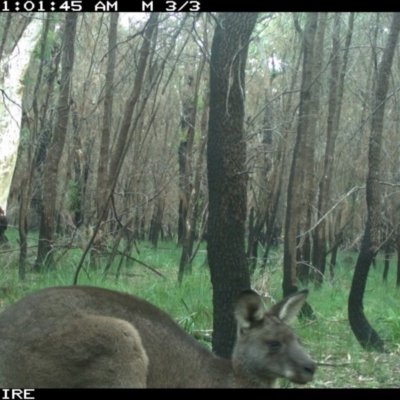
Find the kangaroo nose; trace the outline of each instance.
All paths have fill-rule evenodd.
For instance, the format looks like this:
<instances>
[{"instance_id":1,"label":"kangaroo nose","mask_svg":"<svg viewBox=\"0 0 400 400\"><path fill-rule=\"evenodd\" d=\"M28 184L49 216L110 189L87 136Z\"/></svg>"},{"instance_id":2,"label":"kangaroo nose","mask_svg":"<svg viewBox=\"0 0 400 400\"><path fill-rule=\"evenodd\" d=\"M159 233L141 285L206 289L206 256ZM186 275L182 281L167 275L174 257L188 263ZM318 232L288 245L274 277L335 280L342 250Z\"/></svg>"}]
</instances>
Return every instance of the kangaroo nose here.
<instances>
[{"instance_id":1,"label":"kangaroo nose","mask_svg":"<svg viewBox=\"0 0 400 400\"><path fill-rule=\"evenodd\" d=\"M313 362L309 364L303 366L303 371L307 374L311 376L313 376L315 372L317 367L315 362Z\"/></svg>"}]
</instances>

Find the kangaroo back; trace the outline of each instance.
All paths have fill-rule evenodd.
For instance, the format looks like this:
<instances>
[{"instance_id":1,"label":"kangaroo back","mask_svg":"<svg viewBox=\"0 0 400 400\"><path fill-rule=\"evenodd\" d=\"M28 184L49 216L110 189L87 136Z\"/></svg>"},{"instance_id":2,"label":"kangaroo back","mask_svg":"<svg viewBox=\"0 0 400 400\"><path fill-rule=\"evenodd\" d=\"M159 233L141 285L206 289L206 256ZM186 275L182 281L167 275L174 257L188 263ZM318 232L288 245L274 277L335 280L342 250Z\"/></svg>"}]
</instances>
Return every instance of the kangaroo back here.
<instances>
[{"instance_id":1,"label":"kangaroo back","mask_svg":"<svg viewBox=\"0 0 400 400\"><path fill-rule=\"evenodd\" d=\"M235 312L238 323L238 337L232 360L227 360L217 357L180 328L168 315L146 301L133 296L100 288L75 286L48 288L29 295L19 301L0 314L0 386L13 388L40 387L128 387L272 387L277 377L284 377L298 383L306 383L312 379L316 365L298 343L296 334L284 323L290 313L295 315L307 294L303 292L281 302L265 313L262 309L261 299L254 292L246 291L239 298Z\"/></svg>"}]
</instances>

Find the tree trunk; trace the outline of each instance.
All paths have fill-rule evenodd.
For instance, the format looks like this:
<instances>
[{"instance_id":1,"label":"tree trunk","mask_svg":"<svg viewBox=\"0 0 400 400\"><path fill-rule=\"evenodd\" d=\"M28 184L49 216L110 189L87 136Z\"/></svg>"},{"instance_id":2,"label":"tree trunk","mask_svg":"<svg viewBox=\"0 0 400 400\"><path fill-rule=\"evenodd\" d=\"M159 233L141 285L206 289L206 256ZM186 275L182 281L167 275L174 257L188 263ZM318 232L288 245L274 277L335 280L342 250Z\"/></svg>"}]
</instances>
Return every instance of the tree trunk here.
<instances>
[{"instance_id":1,"label":"tree trunk","mask_svg":"<svg viewBox=\"0 0 400 400\"><path fill-rule=\"evenodd\" d=\"M0 248L8 243L8 240L6 236L5 237L5 232L7 228L8 224L8 222L3 209L1 207L0 209Z\"/></svg>"},{"instance_id":2,"label":"tree trunk","mask_svg":"<svg viewBox=\"0 0 400 400\"><path fill-rule=\"evenodd\" d=\"M21 105L22 101L24 75L29 63L31 53L34 49L40 30L42 22L39 18L28 19L22 16L25 22L24 28L18 41L14 45L8 57L4 57L4 45L2 45L2 52L0 82L3 93L2 100L0 104L0 208L6 213L9 193L17 156L20 134L20 123L22 115L22 109ZM12 18L17 18L14 14Z\"/></svg>"},{"instance_id":3,"label":"tree trunk","mask_svg":"<svg viewBox=\"0 0 400 400\"><path fill-rule=\"evenodd\" d=\"M51 28L51 19L47 18L44 23L39 45L40 50L39 55L40 62L39 69L36 75L36 80L33 94L32 107L34 114L33 126L31 126L29 118L22 118L21 131L26 126L32 133L33 138L26 151L21 145L19 148L21 158L25 152L26 156L26 164L29 168L23 176L20 184L19 219L18 227L19 229L20 251L19 258L19 278L24 281L26 270L26 260L28 252L27 238L28 232L28 213L32 191L32 186L35 170L35 160L37 153L36 148L33 144L35 138L38 138L39 125L38 94L42 86L42 82L45 60L45 51L48 38L48 34Z\"/></svg>"},{"instance_id":4,"label":"tree trunk","mask_svg":"<svg viewBox=\"0 0 400 400\"><path fill-rule=\"evenodd\" d=\"M222 13L219 17L212 44L210 67L210 110L207 157L208 163L209 211L207 241L208 247L208 258L213 288L213 304L214 308L213 325L214 329L213 340L213 349L219 356L230 357L236 336L236 327L232 307L232 303L240 291L250 287L250 280L245 251L246 189L247 184L246 161L246 150L243 125L244 121L245 69L249 40L257 18L257 13Z\"/></svg>"},{"instance_id":5,"label":"tree trunk","mask_svg":"<svg viewBox=\"0 0 400 400\"><path fill-rule=\"evenodd\" d=\"M159 235L162 229L162 221L164 212L165 204L165 197L161 195L156 199L152 216L149 237L149 239L152 244L152 247L156 250L157 246Z\"/></svg>"},{"instance_id":6,"label":"tree trunk","mask_svg":"<svg viewBox=\"0 0 400 400\"><path fill-rule=\"evenodd\" d=\"M112 121L113 100L114 90L114 81L117 46L117 35L119 12L114 13L110 13L110 24L108 40L107 69L105 83L104 105L104 109L102 131L100 146L100 151L97 175L97 217L100 218L102 214L104 205L104 200L107 196L108 169L110 140Z\"/></svg>"},{"instance_id":7,"label":"tree trunk","mask_svg":"<svg viewBox=\"0 0 400 400\"><path fill-rule=\"evenodd\" d=\"M179 145L178 152L179 178L179 197L178 220L178 244L182 244L183 240L185 236L185 231L186 225L185 223L187 215L188 199L186 195L188 190L190 193L190 189L186 189L184 185L189 185L189 183L185 177L186 173L186 164L188 143L187 140L182 140Z\"/></svg>"},{"instance_id":8,"label":"tree trunk","mask_svg":"<svg viewBox=\"0 0 400 400\"><path fill-rule=\"evenodd\" d=\"M379 235L381 223L380 168L381 162L382 138L384 112L392 63L400 29L400 13L394 13L388 39L378 71L376 92L374 108L372 112L368 159L368 170L366 186L366 196L368 215L365 231L355 269L348 302L348 311L350 326L362 347L379 351L384 351L384 343L365 317L363 309L363 298L369 270L373 258L378 250L380 243Z\"/></svg>"},{"instance_id":9,"label":"tree trunk","mask_svg":"<svg viewBox=\"0 0 400 400\"><path fill-rule=\"evenodd\" d=\"M396 287L400 287L400 235L398 232L396 236L397 242L397 256L397 272L396 283Z\"/></svg>"},{"instance_id":10,"label":"tree trunk","mask_svg":"<svg viewBox=\"0 0 400 400\"><path fill-rule=\"evenodd\" d=\"M197 217L198 215L197 207L200 196L200 190L201 172L202 172L205 147L208 138L205 136L201 138L198 150L198 158L194 169L193 188L189 201L186 223L185 235L182 246L182 251L179 270L178 281L182 282L184 272L191 270L191 263L193 259L193 247L195 235Z\"/></svg>"},{"instance_id":11,"label":"tree trunk","mask_svg":"<svg viewBox=\"0 0 400 400\"><path fill-rule=\"evenodd\" d=\"M6 21L3 29L3 33L2 38L0 44L0 60L4 59L3 58L3 54L5 47L5 46L10 29L13 13L7 13L6 17Z\"/></svg>"},{"instance_id":12,"label":"tree trunk","mask_svg":"<svg viewBox=\"0 0 400 400\"><path fill-rule=\"evenodd\" d=\"M265 250L262 259L261 269L265 268L267 263L270 251L276 240L281 234L281 226L276 223L279 207L279 203L281 196L284 171L285 170L283 165L281 165L280 170L280 175L276 186L274 192L273 198L270 206L268 212L267 219L266 223L267 227L265 235Z\"/></svg>"},{"instance_id":13,"label":"tree trunk","mask_svg":"<svg viewBox=\"0 0 400 400\"><path fill-rule=\"evenodd\" d=\"M341 13L336 13L335 17L332 48L330 88L328 104L327 133L323 170L322 177L319 183L318 214L318 219L323 218L319 225L317 225L314 235L313 248L313 265L319 272L316 276L316 284L319 285L322 283L325 271L327 245L326 228L327 230L325 215L328 211L331 197L330 193L333 176L333 172L336 140L338 134L341 108L343 96L344 80L347 67L347 63L353 30L354 17L354 13L350 13L344 53L342 65L340 69L340 29Z\"/></svg>"},{"instance_id":14,"label":"tree trunk","mask_svg":"<svg viewBox=\"0 0 400 400\"><path fill-rule=\"evenodd\" d=\"M331 256L329 265L330 269L330 279L332 280L334 277L334 270L336 265L337 259L337 255L339 248L340 244L342 243L343 235L343 230L340 230L335 236L335 241L331 250Z\"/></svg>"},{"instance_id":15,"label":"tree trunk","mask_svg":"<svg viewBox=\"0 0 400 400\"><path fill-rule=\"evenodd\" d=\"M42 212L42 202L43 168L47 155L51 137L51 128L54 118L54 107L53 106L55 94L55 83L58 78L58 74L62 50L60 42L63 40L63 29L57 32L57 40L54 40L51 50L52 56L50 62L46 66L43 72L39 71L32 102L32 108L34 116L33 127L33 137L31 142L34 149L31 162L32 176L31 182L27 184L32 192L28 192L27 199L30 199L30 209L35 211L39 218ZM49 32L54 31L56 23L55 19L49 19L49 24L48 28ZM45 78L42 86L39 79L42 72ZM43 32L41 40L47 42ZM44 93L44 99L40 101L42 90ZM23 214L20 214L20 218L23 218ZM26 213L29 209L27 204ZM45 60L42 58L44 65ZM47 30L47 22L45 28Z\"/></svg>"},{"instance_id":16,"label":"tree trunk","mask_svg":"<svg viewBox=\"0 0 400 400\"><path fill-rule=\"evenodd\" d=\"M189 90L187 94L184 107L185 120L181 127L186 127L187 131L186 140L187 143L184 162L185 172L183 179L184 184L181 190L185 199L186 209L185 214L182 244L182 252L180 262L178 277L178 281L181 283L185 272L191 271L191 263L197 216L196 209L200 194L200 181L203 164L204 154L207 139L206 134L202 136L197 147L197 159L193 169L193 162L192 158L194 153L193 148L197 110L197 106L199 98L199 90L203 71L206 60L204 56L200 62L197 72L193 90ZM206 95L206 99L203 105L203 118L206 118L208 111L208 96ZM193 176L192 182L189 181L192 174ZM195 78L191 77L192 81ZM205 33L205 40L207 38Z\"/></svg>"},{"instance_id":17,"label":"tree trunk","mask_svg":"<svg viewBox=\"0 0 400 400\"><path fill-rule=\"evenodd\" d=\"M310 109L312 78L312 65L314 46L315 34L316 36L318 13L308 13L304 37L303 50L304 54L303 59L303 68L300 98L299 120L298 121L296 141L294 149L289 179L287 195L287 202L285 226L284 245L283 278L282 288L284 297L285 297L298 290L296 281L297 265L297 240L298 226L301 210L305 204L301 204L301 174L304 168L304 159L303 154L307 145L308 116L310 115Z\"/></svg>"},{"instance_id":18,"label":"tree trunk","mask_svg":"<svg viewBox=\"0 0 400 400\"><path fill-rule=\"evenodd\" d=\"M322 80L324 53L324 41L327 22L327 13L319 13L314 46L307 68L311 68L310 99L308 115L303 115L307 120L305 127L303 145L303 149L299 155L302 159L301 163L305 166L301 170L302 189L300 198L298 199L302 205L300 212L298 227L299 238L298 253L297 259L298 263L297 277L303 284L307 285L312 264L311 259L311 252L312 234L311 230L315 206L314 201L316 191L315 186L315 159L316 137L317 124L320 106L320 96L322 84Z\"/></svg>"},{"instance_id":19,"label":"tree trunk","mask_svg":"<svg viewBox=\"0 0 400 400\"><path fill-rule=\"evenodd\" d=\"M383 278L383 282L387 282L387 278L389 270L390 264L390 257L391 245L391 241L394 240L390 237L389 239L387 236L386 241L386 243L384 249L385 252L384 257L384 265ZM388 228L387 231L389 230Z\"/></svg>"},{"instance_id":20,"label":"tree trunk","mask_svg":"<svg viewBox=\"0 0 400 400\"><path fill-rule=\"evenodd\" d=\"M60 81L60 89L57 107L57 113L52 142L46 161L43 179L42 210L39 234L39 241L37 257L35 264L36 270L40 269L42 265L49 266L53 265L53 258L54 230L55 224L54 215L57 197L57 181L58 169L64 146L67 130L70 111L70 98L71 78L74 61L74 45L77 21L78 15L71 13L67 13L65 20L65 30L63 44L62 60L61 61L62 69Z\"/></svg>"},{"instance_id":21,"label":"tree trunk","mask_svg":"<svg viewBox=\"0 0 400 400\"><path fill-rule=\"evenodd\" d=\"M273 197L276 193L276 182L278 175L279 167L280 163L279 156L277 158L273 142L273 115L274 115L272 103L270 100L270 89L268 86L265 91L265 100L266 106L264 112L262 134L263 134L262 145L263 151L261 155L260 165L257 169L256 177L259 187L257 199L257 208L254 216L254 208L252 208L250 215L247 257L250 262L250 270L253 274L257 265L258 253L258 247L260 240L261 233L264 228L272 207ZM264 63L268 63L267 57L263 54Z\"/></svg>"}]
</instances>

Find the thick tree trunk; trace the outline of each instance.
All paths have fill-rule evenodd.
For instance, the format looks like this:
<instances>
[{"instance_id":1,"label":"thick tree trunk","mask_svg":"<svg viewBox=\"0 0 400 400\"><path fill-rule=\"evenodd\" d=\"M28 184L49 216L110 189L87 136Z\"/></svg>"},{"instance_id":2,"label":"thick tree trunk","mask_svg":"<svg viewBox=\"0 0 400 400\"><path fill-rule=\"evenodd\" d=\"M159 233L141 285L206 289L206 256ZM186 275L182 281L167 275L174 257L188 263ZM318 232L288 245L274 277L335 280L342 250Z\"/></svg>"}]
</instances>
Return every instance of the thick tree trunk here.
<instances>
[{"instance_id":1,"label":"thick tree trunk","mask_svg":"<svg viewBox=\"0 0 400 400\"><path fill-rule=\"evenodd\" d=\"M210 110L207 157L208 162L209 212L207 240L208 246L208 258L213 288L213 301L214 311L213 324L214 328L213 341L213 349L219 356L230 357L236 335L236 327L232 307L232 303L240 291L250 287L250 278L246 260L245 247L246 193L247 180L246 165L246 150L243 125L244 121L245 69L249 40L257 18L257 13L222 13L219 17L212 44L210 67Z\"/></svg>"}]
</instances>

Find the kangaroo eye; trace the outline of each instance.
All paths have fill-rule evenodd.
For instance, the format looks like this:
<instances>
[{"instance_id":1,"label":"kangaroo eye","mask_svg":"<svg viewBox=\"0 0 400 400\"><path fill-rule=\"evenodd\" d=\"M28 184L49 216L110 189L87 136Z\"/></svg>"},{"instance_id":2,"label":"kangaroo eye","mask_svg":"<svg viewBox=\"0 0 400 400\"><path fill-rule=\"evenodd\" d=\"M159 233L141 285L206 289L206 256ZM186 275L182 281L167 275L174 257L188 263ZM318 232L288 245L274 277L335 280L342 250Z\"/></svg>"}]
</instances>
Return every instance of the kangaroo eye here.
<instances>
[{"instance_id":1,"label":"kangaroo eye","mask_svg":"<svg viewBox=\"0 0 400 400\"><path fill-rule=\"evenodd\" d=\"M267 341L266 343L269 347L271 351L278 351L281 347L281 343L278 341Z\"/></svg>"}]
</instances>

